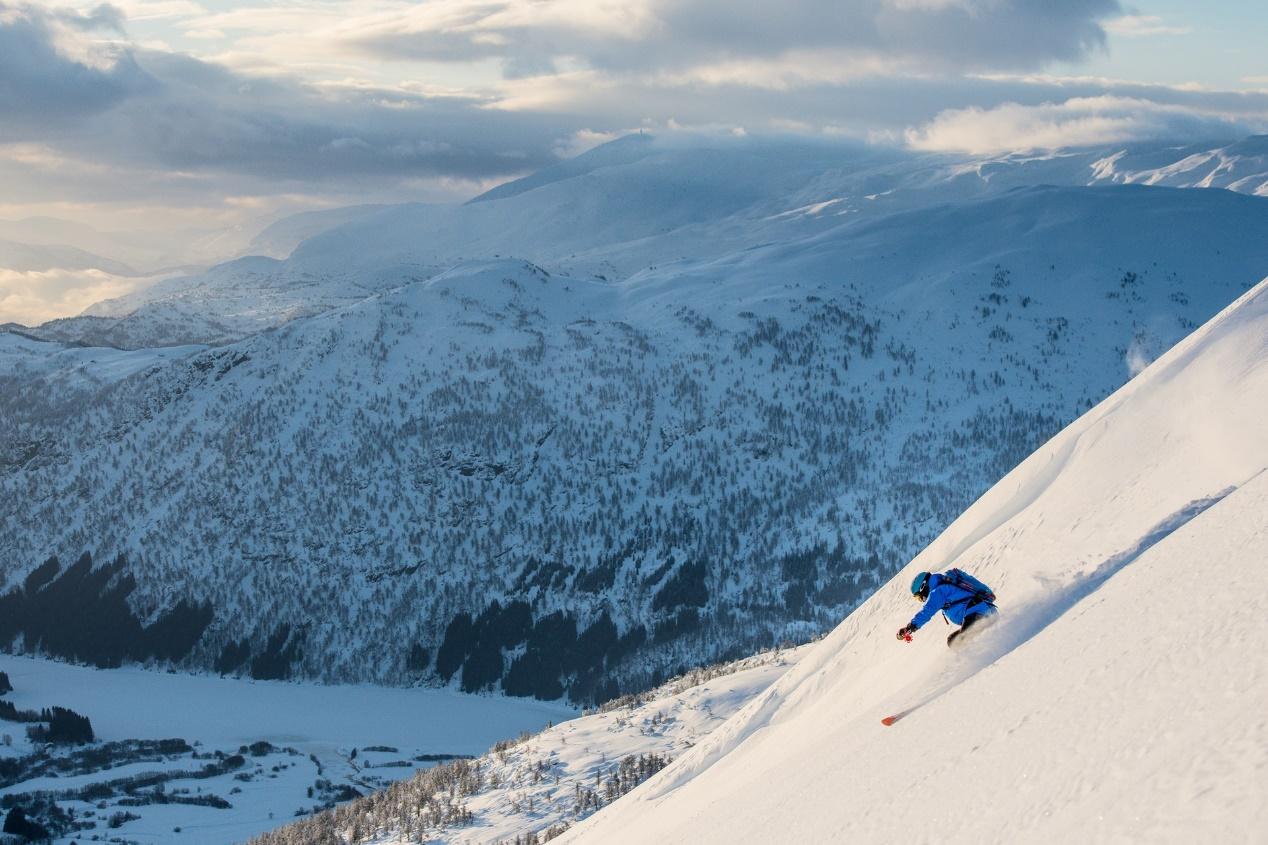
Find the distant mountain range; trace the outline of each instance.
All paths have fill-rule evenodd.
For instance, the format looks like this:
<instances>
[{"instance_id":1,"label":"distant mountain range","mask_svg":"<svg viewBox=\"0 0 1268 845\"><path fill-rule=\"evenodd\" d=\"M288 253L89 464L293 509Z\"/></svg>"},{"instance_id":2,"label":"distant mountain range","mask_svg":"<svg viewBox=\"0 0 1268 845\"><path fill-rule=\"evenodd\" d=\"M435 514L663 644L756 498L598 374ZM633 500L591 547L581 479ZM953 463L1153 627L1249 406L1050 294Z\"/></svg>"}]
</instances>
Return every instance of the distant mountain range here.
<instances>
[{"instance_id":1,"label":"distant mountain range","mask_svg":"<svg viewBox=\"0 0 1268 845\"><path fill-rule=\"evenodd\" d=\"M1222 188L1249 195L1268 195L1268 137L1214 145L1117 147L983 158L911 154L896 150L792 140L742 139L712 147L633 134L523 179L503 185L462 205L359 206L305 213L278 221L235 249L250 256L193 276L171 278L120 299L97 304L81 318L60 319L31 331L45 339L133 349L187 343L224 344L415 280L429 278L461 262L509 256L525 259L557 274L619 281L669 262L725 256L758 244L795 242L808 235L909 210L1000 195L1014 189L1046 185L1068 187L1123 185ZM112 256L99 234L78 232L86 247ZM55 233L69 238L73 233L62 225Z\"/></svg>"},{"instance_id":2,"label":"distant mountain range","mask_svg":"<svg viewBox=\"0 0 1268 845\"><path fill-rule=\"evenodd\" d=\"M347 220L304 240L287 259L246 258L97 307L94 315L0 336L0 550L11 620L51 614L100 621L114 636L104 659L165 660L187 669L398 684L439 683L585 701L649 685L682 668L827 630L895 572L1009 468L1268 273L1264 140L1200 149L1097 150L977 161L759 138L706 147L631 136L460 206L411 205L349 211ZM9 621L0 630L19 646L84 657L88 646ZM179 631L180 654L157 653L152 626ZM112 581L90 578L108 562Z\"/></svg>"}]
</instances>

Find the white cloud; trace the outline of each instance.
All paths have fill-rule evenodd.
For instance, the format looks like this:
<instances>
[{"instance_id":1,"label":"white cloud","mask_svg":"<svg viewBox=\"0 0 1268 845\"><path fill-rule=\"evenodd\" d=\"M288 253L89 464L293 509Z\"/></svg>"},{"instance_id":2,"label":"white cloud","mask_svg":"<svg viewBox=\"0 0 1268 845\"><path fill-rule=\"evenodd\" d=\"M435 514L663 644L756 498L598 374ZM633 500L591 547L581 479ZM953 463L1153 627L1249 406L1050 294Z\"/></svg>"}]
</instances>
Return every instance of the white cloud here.
<instances>
[{"instance_id":1,"label":"white cloud","mask_svg":"<svg viewBox=\"0 0 1268 845\"><path fill-rule=\"evenodd\" d=\"M34 327L55 318L77 314L101 300L125 295L152 283L152 279L123 278L97 270L70 270L56 269L39 272L24 272L0 269L0 319Z\"/></svg>"},{"instance_id":2,"label":"white cloud","mask_svg":"<svg viewBox=\"0 0 1268 845\"><path fill-rule=\"evenodd\" d=\"M554 147L555 154L561 159L568 159L576 156L602 144L616 139L622 133L596 132L589 129L584 129L565 139L561 139Z\"/></svg>"},{"instance_id":3,"label":"white cloud","mask_svg":"<svg viewBox=\"0 0 1268 845\"><path fill-rule=\"evenodd\" d=\"M331 141L321 148L323 152L335 152L353 149L370 149L370 145L360 138L350 137L341 137Z\"/></svg>"},{"instance_id":4,"label":"white cloud","mask_svg":"<svg viewBox=\"0 0 1268 845\"><path fill-rule=\"evenodd\" d=\"M113 5L124 13L128 20L185 19L208 14L204 6L190 0L114 0Z\"/></svg>"},{"instance_id":5,"label":"white cloud","mask_svg":"<svg viewBox=\"0 0 1268 845\"><path fill-rule=\"evenodd\" d=\"M1192 32L1191 27L1172 26L1166 25L1160 16L1150 15L1127 15L1107 21L1103 24L1104 29L1112 35L1130 38L1163 35L1186 35Z\"/></svg>"},{"instance_id":6,"label":"white cloud","mask_svg":"<svg viewBox=\"0 0 1268 845\"><path fill-rule=\"evenodd\" d=\"M1075 97L1062 102L1027 105L1004 103L992 108L973 107L944 111L928 124L906 130L905 139L910 147L921 150L984 153L1110 144L1158 138L1185 140L1246 134L1249 128L1242 122L1217 113L1206 113L1194 108L1114 95Z\"/></svg>"}]
</instances>

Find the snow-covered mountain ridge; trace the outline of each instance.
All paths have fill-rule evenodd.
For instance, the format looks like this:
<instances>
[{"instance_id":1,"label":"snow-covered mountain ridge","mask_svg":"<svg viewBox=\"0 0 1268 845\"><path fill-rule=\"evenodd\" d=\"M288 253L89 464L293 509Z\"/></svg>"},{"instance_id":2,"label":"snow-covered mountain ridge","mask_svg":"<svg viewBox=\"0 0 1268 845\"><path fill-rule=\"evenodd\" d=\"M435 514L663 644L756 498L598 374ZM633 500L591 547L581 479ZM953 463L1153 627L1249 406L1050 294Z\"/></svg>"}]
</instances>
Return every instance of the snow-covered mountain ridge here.
<instances>
[{"instance_id":1,"label":"snow-covered mountain ridge","mask_svg":"<svg viewBox=\"0 0 1268 845\"><path fill-rule=\"evenodd\" d=\"M1219 188L1250 195L1268 194L1268 160L1263 137L1215 146L1148 145L981 158L932 155L827 142L756 138L708 143L637 135L623 138L521 180L503 185L463 205L405 205L380 208L358 207L299 215L277 223L256 240L262 254L283 258L296 240L310 234L286 261L274 264L244 258L196 276L172 279L88 310L85 317L54 321L36 330L47 339L131 348L199 342L221 344L418 279L428 278L466 260L515 256L556 274L621 280L666 262L721 256L762 243L791 242L825 230L939 203L979 199L1041 184L1069 187L1130 184L1190 188Z\"/></svg>"},{"instance_id":2,"label":"snow-covered mountain ridge","mask_svg":"<svg viewBox=\"0 0 1268 845\"><path fill-rule=\"evenodd\" d=\"M648 185L671 173L660 211L672 210L685 195L717 193L719 178L730 183L752 173L783 173L766 191L779 184L782 193L805 195L801 203L775 208L772 215L863 213L880 198L928 202L931 190L959 200L1017 186L1044 183L1066 185L1132 183L1181 187L1218 187L1249 194L1265 194L1268 172L1263 138L1198 145L1146 145L984 158L916 156L897 150L879 151L822 142L744 140L749 146L739 169L708 168L707 153L690 149L695 143L639 135L621 139L541 172L496 188L472 201L472 205L508 199L567 180L592 182L641 164L648 165L633 182L610 181L616 203L647 195ZM271 312L248 315L234 309L253 292L254 274L195 270L240 256L286 257L304 240L374 210L370 205L298 213L278 220L260 219L228 230L101 232L82 224L48 218L0 221L0 238L11 243L0 247L0 269L24 273L40 267L63 279L141 278L141 289L116 301L91 307L85 316L109 318L110 322L72 318L52 321L38 329L48 339L131 348L198 342L225 343L266 327L348 302L335 288L295 291L292 302L262 295ZM560 234L535 242L500 241L506 222L493 220L499 215L449 207L440 212L440 220L458 220L460 234L449 257L480 258L511 254L534 261L552 272L613 274L625 262L600 255L629 239L621 230L612 244L589 230L592 220L582 220L577 256L537 251ZM676 232L660 213L650 241L633 252L651 264L700 253L702 230ZM692 156L704 166L691 184L667 161ZM439 271L437 267L400 268L388 284ZM696 207L692 224L713 219L718 209ZM595 251L594 261L565 263ZM744 217L760 211L761 196ZM189 323L173 333L173 320ZM431 233L422 230L418 239L428 241Z\"/></svg>"},{"instance_id":3,"label":"snow-covered mountain ridge","mask_svg":"<svg viewBox=\"0 0 1268 845\"><path fill-rule=\"evenodd\" d=\"M558 839L568 843L772 842L789 840L862 842L1127 842L1258 841L1268 821L1263 772L1268 730L1260 710L1268 692L1268 664L1259 645L1268 631L1263 555L1268 543L1268 287L1265 281L1041 448L989 491L777 683L643 788ZM1003 619L963 653L948 652L936 621L906 646L892 634L915 611L907 589L913 574L951 565L972 571L997 588ZM881 726L881 716L905 713L892 727Z\"/></svg>"},{"instance_id":4,"label":"snow-covered mountain ridge","mask_svg":"<svg viewBox=\"0 0 1268 845\"><path fill-rule=\"evenodd\" d=\"M114 659L149 659L155 624L194 640L181 666L274 677L440 683L582 700L646 686L683 668L828 629L1032 448L1263 276L1268 202L1238 193L1138 186L1027 187L996 193L978 172L936 204L913 188L858 203L890 203L888 212L837 214L827 202L845 182L862 191L894 186L862 168L830 172L789 155L770 173L725 150L670 152L637 140L596 165L465 206L509 227L500 239L570 259L585 233L612 231L577 262L628 262L610 278L567 276L516 259L468 260L400 285L436 254L448 262L496 227L448 230L418 221L452 212L413 206L369 213L307 242L286 262L258 259L234 313L246 313L267 289L290 308L304 287L340 292L350 303L223 346L141 351L73 348L0 334L0 474L5 640L84 658L88 646L48 629L82 592L95 590L113 628L90 645ZM677 230L655 236L656 208L690 174L715 174L685 192ZM706 243L712 252L653 266L642 261ZM192 294L170 311L170 338L180 336ZM912 165L910 183L952 185ZM741 175L718 196L705 189L729 172ZM653 199L629 200L641 184ZM249 263L222 267L227 279Z\"/></svg>"}]
</instances>

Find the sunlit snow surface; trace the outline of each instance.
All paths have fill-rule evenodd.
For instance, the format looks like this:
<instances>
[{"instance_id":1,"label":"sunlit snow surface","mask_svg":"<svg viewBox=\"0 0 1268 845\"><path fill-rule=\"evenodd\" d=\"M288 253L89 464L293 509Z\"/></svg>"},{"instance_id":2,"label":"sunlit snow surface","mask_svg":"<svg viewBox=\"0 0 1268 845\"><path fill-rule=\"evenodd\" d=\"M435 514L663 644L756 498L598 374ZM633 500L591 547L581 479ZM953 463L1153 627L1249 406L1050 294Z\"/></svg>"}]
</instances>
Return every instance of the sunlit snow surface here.
<instances>
[{"instance_id":1,"label":"sunlit snow surface","mask_svg":"<svg viewBox=\"0 0 1268 845\"><path fill-rule=\"evenodd\" d=\"M848 842L1254 842L1268 830L1268 661L1261 646L1268 632L1268 424L1268 289L1265 282L1039 450L1006 477L781 680L674 765L632 795L555 841L571 843ZM997 588L1004 620L961 655L947 651L936 620L905 646L892 633L913 615L907 585L915 572L954 564L978 574ZM892 727L881 726L882 717L916 707Z\"/></svg>"}]
</instances>

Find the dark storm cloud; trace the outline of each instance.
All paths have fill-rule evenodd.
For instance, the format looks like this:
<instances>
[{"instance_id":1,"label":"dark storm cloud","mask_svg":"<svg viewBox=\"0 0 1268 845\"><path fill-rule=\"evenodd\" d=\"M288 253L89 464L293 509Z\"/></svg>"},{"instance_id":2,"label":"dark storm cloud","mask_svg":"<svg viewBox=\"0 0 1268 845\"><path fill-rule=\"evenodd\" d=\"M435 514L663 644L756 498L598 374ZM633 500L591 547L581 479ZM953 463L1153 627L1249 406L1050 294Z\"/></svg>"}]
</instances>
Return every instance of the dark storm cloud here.
<instances>
[{"instance_id":1,"label":"dark storm cloud","mask_svg":"<svg viewBox=\"0 0 1268 845\"><path fill-rule=\"evenodd\" d=\"M86 15L64 10L53 11L25 4L14 5L0 2L0 112L5 118L0 124L0 138L10 139L38 132L48 124L63 125L77 117L107 110L130 96L155 89L153 80L138 67L128 52L121 51L95 62L64 55L56 46L58 30L90 31L104 29L120 30L122 14L113 7L102 5Z\"/></svg>"},{"instance_id":2,"label":"dark storm cloud","mask_svg":"<svg viewBox=\"0 0 1268 845\"><path fill-rule=\"evenodd\" d=\"M320 184L355 178L371 179L439 176L477 181L513 175L555 161L551 146L558 142L560 128L534 116L509 117L481 110L482 101L469 97L425 97L385 91L324 92L300 81L249 77L207 62L172 53L101 47L100 42L76 41L66 35L123 26L122 16L114 7L100 6L87 15L30 5L0 5L0 142L42 144L69 158L129 168L244 175L267 180ZM67 55L65 45L77 47L82 55Z\"/></svg>"},{"instance_id":3,"label":"dark storm cloud","mask_svg":"<svg viewBox=\"0 0 1268 845\"><path fill-rule=\"evenodd\" d=\"M628 73L672 72L713 63L769 60L792 52L829 50L864 57L877 57L915 71L1009 71L1034 69L1054 60L1074 60L1104 46L1106 35L1098 22L1122 12L1118 0L799 0L782 4L763 0L654 0L644 3L631 2L619 12L577 8L575 14L564 14L569 4L502 0L467 4L460 11L434 17L423 4L380 19L376 27L359 30L347 42L379 57L462 63L500 57L509 67L532 66L552 67L552 59L564 57L580 60L591 68Z\"/></svg>"},{"instance_id":4,"label":"dark storm cloud","mask_svg":"<svg viewBox=\"0 0 1268 845\"><path fill-rule=\"evenodd\" d=\"M271 180L319 183L353 178L448 177L477 180L518 173L554 161L550 146L558 139L558 122L528 115L514 118L479 108L481 102L467 97L422 97L400 92L354 90L330 93L296 81L250 78L186 57L157 53L138 57L152 75L163 83L161 96L129 100L93 123L104 135L122 140L120 155L153 156L162 166L180 170L209 171L227 170Z\"/></svg>"},{"instance_id":5,"label":"dark storm cloud","mask_svg":"<svg viewBox=\"0 0 1268 845\"><path fill-rule=\"evenodd\" d=\"M660 11L668 39L656 39L654 57L658 61L671 61L670 51L678 53L677 64L702 56L732 59L769 58L797 50L832 50L879 56L911 69L933 71L1033 70L1055 59L1076 59L1105 44L1105 34L1097 22L1120 11L1118 0L968 0L948 2L894 2L890 0L805 0L791 4L752 0L694 0L684 3L666 2ZM647 44L618 55L626 67L638 67ZM601 50L592 60L601 65L606 63Z\"/></svg>"},{"instance_id":6,"label":"dark storm cloud","mask_svg":"<svg viewBox=\"0 0 1268 845\"><path fill-rule=\"evenodd\" d=\"M1025 69L1094 49L1104 37L1097 21L1119 9L1116 0L816 0L774 5L766 0L702 0L641 6L631 0L449 3L443 25L431 17L437 4L414 4L395 18L377 15L355 29L360 43L434 59L500 58L510 80L503 87L437 95L359 85L313 85L297 78L250 75L186 55L102 44L74 35L125 27L121 14L110 5L81 13L0 2L0 141L39 145L45 171L13 158L0 171L14 202L43 194L93 201L129 196L196 198L200 191L258 196L286 192L333 196L403 195L403 185L444 179L474 185L502 180L552 164L573 137L600 138L638 128L678 125L870 133L902 142L905 130L930 124L950 110L1041 104L1106 94L1105 83L1064 84L927 71L938 68ZM903 73L872 72L844 81L812 74L783 86L755 84L751 73L690 86L661 71L700 64L772 60L794 51L836 49L843 45L898 61ZM1237 116L1264 104L1208 92L1180 92L1158 86L1114 92L1142 102L1116 104L1117 114L1159 103L1179 108L1152 112L1149 125L1192 133L1226 125L1200 115L1205 111ZM585 74L558 73L580 54L592 68Z\"/></svg>"}]
</instances>

